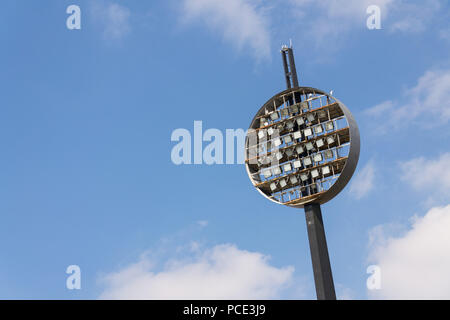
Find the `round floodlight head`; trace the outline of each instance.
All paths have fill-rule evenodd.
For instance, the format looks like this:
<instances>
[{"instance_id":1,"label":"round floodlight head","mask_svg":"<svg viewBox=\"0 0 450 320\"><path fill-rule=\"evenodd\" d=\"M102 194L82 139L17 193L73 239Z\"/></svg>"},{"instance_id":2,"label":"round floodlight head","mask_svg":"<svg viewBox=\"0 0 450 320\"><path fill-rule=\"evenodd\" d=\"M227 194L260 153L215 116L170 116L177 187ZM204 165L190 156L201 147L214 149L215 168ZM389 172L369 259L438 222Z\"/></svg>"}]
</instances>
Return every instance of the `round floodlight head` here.
<instances>
[{"instance_id":1,"label":"round floodlight head","mask_svg":"<svg viewBox=\"0 0 450 320\"><path fill-rule=\"evenodd\" d=\"M330 94L314 88L306 87L298 87L288 89L275 95L261 107L252 121L246 137L245 163L250 180L258 191L267 198L276 203L299 208L311 203L323 204L336 196L350 180L356 168L359 157L360 147L359 129L352 115L345 105Z\"/></svg>"}]
</instances>

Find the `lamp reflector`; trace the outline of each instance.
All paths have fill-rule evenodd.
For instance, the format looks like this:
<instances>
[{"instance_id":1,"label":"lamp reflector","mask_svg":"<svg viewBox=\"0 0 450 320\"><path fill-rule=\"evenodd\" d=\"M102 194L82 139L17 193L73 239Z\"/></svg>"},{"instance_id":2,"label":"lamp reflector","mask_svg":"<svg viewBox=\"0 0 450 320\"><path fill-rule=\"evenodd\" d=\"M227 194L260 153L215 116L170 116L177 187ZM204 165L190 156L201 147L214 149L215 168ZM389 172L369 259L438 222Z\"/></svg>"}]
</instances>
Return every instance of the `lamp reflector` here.
<instances>
[{"instance_id":1,"label":"lamp reflector","mask_svg":"<svg viewBox=\"0 0 450 320\"><path fill-rule=\"evenodd\" d=\"M287 172L292 170L292 168L290 163L288 163L284 165L283 168L284 172Z\"/></svg>"},{"instance_id":2,"label":"lamp reflector","mask_svg":"<svg viewBox=\"0 0 450 320\"><path fill-rule=\"evenodd\" d=\"M285 179L281 179L280 182L280 187L283 188L287 186L287 181Z\"/></svg>"},{"instance_id":3,"label":"lamp reflector","mask_svg":"<svg viewBox=\"0 0 450 320\"><path fill-rule=\"evenodd\" d=\"M274 175L278 175L281 174L281 168L277 166L278 167L274 167L273 169L273 173Z\"/></svg>"},{"instance_id":4,"label":"lamp reflector","mask_svg":"<svg viewBox=\"0 0 450 320\"><path fill-rule=\"evenodd\" d=\"M305 146L308 151L312 150L314 148L312 142L307 142Z\"/></svg>"},{"instance_id":5,"label":"lamp reflector","mask_svg":"<svg viewBox=\"0 0 450 320\"><path fill-rule=\"evenodd\" d=\"M333 130L334 128L333 122L331 121L329 122L327 122L325 126L326 130L329 131Z\"/></svg>"},{"instance_id":6,"label":"lamp reflector","mask_svg":"<svg viewBox=\"0 0 450 320\"><path fill-rule=\"evenodd\" d=\"M308 179L308 173L303 173L300 175L300 179L303 181L309 180Z\"/></svg>"},{"instance_id":7,"label":"lamp reflector","mask_svg":"<svg viewBox=\"0 0 450 320\"><path fill-rule=\"evenodd\" d=\"M310 122L314 121L315 117L314 118L314 114L310 113L308 115L307 113L307 117L306 115L308 121Z\"/></svg>"},{"instance_id":8,"label":"lamp reflector","mask_svg":"<svg viewBox=\"0 0 450 320\"><path fill-rule=\"evenodd\" d=\"M310 136L314 135L313 134L312 130L310 129L312 128L308 128L304 130L304 135L309 137Z\"/></svg>"},{"instance_id":9,"label":"lamp reflector","mask_svg":"<svg viewBox=\"0 0 450 320\"><path fill-rule=\"evenodd\" d=\"M330 167L328 166L326 166L322 168L322 174L325 175L329 174L330 172Z\"/></svg>"},{"instance_id":10,"label":"lamp reflector","mask_svg":"<svg viewBox=\"0 0 450 320\"><path fill-rule=\"evenodd\" d=\"M296 147L296 150L297 154L300 154L304 152L304 151L303 147L299 145L299 146Z\"/></svg>"},{"instance_id":11,"label":"lamp reflector","mask_svg":"<svg viewBox=\"0 0 450 320\"><path fill-rule=\"evenodd\" d=\"M332 136L328 136L330 137L327 137L327 141L328 145L330 145L334 143L335 141L335 140Z\"/></svg>"},{"instance_id":12,"label":"lamp reflector","mask_svg":"<svg viewBox=\"0 0 450 320\"><path fill-rule=\"evenodd\" d=\"M273 182L270 184L270 188L272 191L276 190L277 187L275 182Z\"/></svg>"},{"instance_id":13,"label":"lamp reflector","mask_svg":"<svg viewBox=\"0 0 450 320\"><path fill-rule=\"evenodd\" d=\"M298 117L296 121L299 126L303 125L304 124L304 120L303 117Z\"/></svg>"},{"instance_id":14,"label":"lamp reflector","mask_svg":"<svg viewBox=\"0 0 450 320\"><path fill-rule=\"evenodd\" d=\"M319 175L319 171L317 169L313 169L311 172L312 179L313 178L317 178Z\"/></svg>"},{"instance_id":15,"label":"lamp reflector","mask_svg":"<svg viewBox=\"0 0 450 320\"><path fill-rule=\"evenodd\" d=\"M293 135L294 139L301 139L301 131L295 131Z\"/></svg>"},{"instance_id":16,"label":"lamp reflector","mask_svg":"<svg viewBox=\"0 0 450 320\"><path fill-rule=\"evenodd\" d=\"M297 160L293 162L294 169L295 168L297 169L301 167L301 161L299 160Z\"/></svg>"},{"instance_id":17,"label":"lamp reflector","mask_svg":"<svg viewBox=\"0 0 450 320\"><path fill-rule=\"evenodd\" d=\"M291 176L290 179L291 184L295 185L296 184L298 183L298 180L296 176Z\"/></svg>"},{"instance_id":18,"label":"lamp reflector","mask_svg":"<svg viewBox=\"0 0 450 320\"><path fill-rule=\"evenodd\" d=\"M318 139L316 142L316 146L319 148L323 146L324 144L324 143L323 139Z\"/></svg>"},{"instance_id":19,"label":"lamp reflector","mask_svg":"<svg viewBox=\"0 0 450 320\"><path fill-rule=\"evenodd\" d=\"M319 126L314 127L315 132L318 134L323 132L323 128L322 125L317 125Z\"/></svg>"},{"instance_id":20,"label":"lamp reflector","mask_svg":"<svg viewBox=\"0 0 450 320\"><path fill-rule=\"evenodd\" d=\"M311 157L305 157L303 161L304 165L307 166L312 164L312 160Z\"/></svg>"},{"instance_id":21,"label":"lamp reflector","mask_svg":"<svg viewBox=\"0 0 450 320\"><path fill-rule=\"evenodd\" d=\"M318 153L314 155L314 160L315 162L319 162L323 160L323 158L321 153Z\"/></svg>"},{"instance_id":22,"label":"lamp reflector","mask_svg":"<svg viewBox=\"0 0 450 320\"><path fill-rule=\"evenodd\" d=\"M284 140L286 144L292 142L292 137L289 135L288 135L284 137Z\"/></svg>"},{"instance_id":23,"label":"lamp reflector","mask_svg":"<svg viewBox=\"0 0 450 320\"><path fill-rule=\"evenodd\" d=\"M282 143L282 142L280 138L276 138L273 142L276 147L280 146Z\"/></svg>"}]
</instances>

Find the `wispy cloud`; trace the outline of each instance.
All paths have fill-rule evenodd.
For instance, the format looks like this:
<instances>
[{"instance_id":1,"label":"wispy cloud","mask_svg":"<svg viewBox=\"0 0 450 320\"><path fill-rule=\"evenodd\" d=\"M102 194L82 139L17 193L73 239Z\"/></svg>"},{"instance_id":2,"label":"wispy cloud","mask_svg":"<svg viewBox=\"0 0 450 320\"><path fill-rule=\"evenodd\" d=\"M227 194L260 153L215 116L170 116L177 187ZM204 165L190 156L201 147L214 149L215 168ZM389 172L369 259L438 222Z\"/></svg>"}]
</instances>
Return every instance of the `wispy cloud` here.
<instances>
[{"instance_id":1,"label":"wispy cloud","mask_svg":"<svg viewBox=\"0 0 450 320\"><path fill-rule=\"evenodd\" d=\"M434 159L427 159L423 157L415 158L405 162L400 163L400 165L402 180L406 182L416 190L421 192L424 197L428 196L427 203L433 203L437 201L448 201L450 198L450 153L447 152Z\"/></svg>"},{"instance_id":2,"label":"wispy cloud","mask_svg":"<svg viewBox=\"0 0 450 320\"><path fill-rule=\"evenodd\" d=\"M175 258L165 261L163 269L156 272L156 265L162 262L154 261L144 254L139 261L117 272L106 275L102 280L106 287L100 297L102 299L270 299L277 298L281 290L291 283L294 268L290 266L282 268L271 266L268 262L269 258L261 253L242 250L233 245L223 244L210 249L200 250L197 246L190 258L179 259Z\"/></svg>"},{"instance_id":3,"label":"wispy cloud","mask_svg":"<svg viewBox=\"0 0 450 320\"><path fill-rule=\"evenodd\" d=\"M383 117L384 121L377 123L377 131L380 133L386 133L387 129L398 128L420 121L421 127L431 127L448 123L450 119L450 108L448 108L448 101L450 101L450 69L442 70L429 70L417 80L417 84L413 87L403 91L401 99L394 101L388 100L366 110L366 114L371 117Z\"/></svg>"},{"instance_id":4,"label":"wispy cloud","mask_svg":"<svg viewBox=\"0 0 450 320\"><path fill-rule=\"evenodd\" d=\"M96 0L91 3L91 14L100 28L101 28L104 39L108 41L115 41L119 40L123 38L130 33L131 29L130 19L131 15L131 11L126 7L122 5L115 3L105 1L101 0Z\"/></svg>"},{"instance_id":5,"label":"wispy cloud","mask_svg":"<svg viewBox=\"0 0 450 320\"><path fill-rule=\"evenodd\" d=\"M428 211L425 216L414 219L412 225L402 236L382 236L372 243L370 252L371 262L379 266L381 271L381 289L368 291L369 297L385 299L450 299L450 255L450 232L450 205L443 207L435 207ZM378 235L381 226L376 226Z\"/></svg>"},{"instance_id":6,"label":"wispy cloud","mask_svg":"<svg viewBox=\"0 0 450 320\"><path fill-rule=\"evenodd\" d=\"M269 18L265 11L265 8L258 6L256 1L248 0L229 0L225 1L219 0L184 0L182 12L183 21L190 24L197 22L204 24L215 33L219 33L223 39L234 46L237 50L241 51L245 49L250 51L258 60L270 58L270 43Z\"/></svg>"},{"instance_id":7,"label":"wispy cloud","mask_svg":"<svg viewBox=\"0 0 450 320\"><path fill-rule=\"evenodd\" d=\"M355 176L353 179L349 189L349 194L355 198L360 199L367 195L374 187L375 173L375 167L373 161L369 161Z\"/></svg>"}]
</instances>

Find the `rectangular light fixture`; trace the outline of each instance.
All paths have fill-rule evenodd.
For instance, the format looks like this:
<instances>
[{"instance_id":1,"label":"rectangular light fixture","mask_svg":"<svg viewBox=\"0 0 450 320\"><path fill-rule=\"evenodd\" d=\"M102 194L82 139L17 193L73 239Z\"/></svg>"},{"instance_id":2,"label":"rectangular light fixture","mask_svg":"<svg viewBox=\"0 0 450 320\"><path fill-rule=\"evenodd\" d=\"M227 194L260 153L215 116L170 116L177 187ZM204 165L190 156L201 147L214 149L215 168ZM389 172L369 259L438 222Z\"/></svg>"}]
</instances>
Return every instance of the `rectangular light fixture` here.
<instances>
[{"instance_id":1,"label":"rectangular light fixture","mask_svg":"<svg viewBox=\"0 0 450 320\"><path fill-rule=\"evenodd\" d=\"M290 183L294 185L298 183L298 180L296 176L291 176L290 179Z\"/></svg>"},{"instance_id":2,"label":"rectangular light fixture","mask_svg":"<svg viewBox=\"0 0 450 320\"><path fill-rule=\"evenodd\" d=\"M281 179L279 183L280 183L280 187L283 188L287 186L287 181L285 179Z\"/></svg>"},{"instance_id":3,"label":"rectangular light fixture","mask_svg":"<svg viewBox=\"0 0 450 320\"><path fill-rule=\"evenodd\" d=\"M292 137L290 135L286 135L284 138L284 140L286 144L292 142Z\"/></svg>"},{"instance_id":4,"label":"rectangular light fixture","mask_svg":"<svg viewBox=\"0 0 450 320\"><path fill-rule=\"evenodd\" d=\"M326 130L329 131L333 130L334 128L333 122L331 121L329 122L327 122L325 126Z\"/></svg>"},{"instance_id":5,"label":"rectangular light fixture","mask_svg":"<svg viewBox=\"0 0 450 320\"><path fill-rule=\"evenodd\" d=\"M296 150L297 154L300 154L304 152L304 151L303 147L299 145L299 146L296 147Z\"/></svg>"},{"instance_id":6,"label":"rectangular light fixture","mask_svg":"<svg viewBox=\"0 0 450 320\"><path fill-rule=\"evenodd\" d=\"M261 127L265 126L267 122L265 118L260 118L260 127Z\"/></svg>"},{"instance_id":7,"label":"rectangular light fixture","mask_svg":"<svg viewBox=\"0 0 450 320\"><path fill-rule=\"evenodd\" d=\"M307 166L312 164L312 160L311 157L305 157L303 160L304 165Z\"/></svg>"},{"instance_id":8,"label":"rectangular light fixture","mask_svg":"<svg viewBox=\"0 0 450 320\"><path fill-rule=\"evenodd\" d=\"M273 142L273 144L277 147L279 147L282 143L281 139L280 138L276 138Z\"/></svg>"},{"instance_id":9,"label":"rectangular light fixture","mask_svg":"<svg viewBox=\"0 0 450 320\"><path fill-rule=\"evenodd\" d=\"M314 127L314 131L318 134L323 132L323 128L322 125L317 125L319 126Z\"/></svg>"},{"instance_id":10,"label":"rectangular light fixture","mask_svg":"<svg viewBox=\"0 0 450 320\"><path fill-rule=\"evenodd\" d=\"M311 129L312 128L308 128L304 130L304 135L308 137L313 135L313 133Z\"/></svg>"},{"instance_id":11,"label":"rectangular light fixture","mask_svg":"<svg viewBox=\"0 0 450 320\"><path fill-rule=\"evenodd\" d=\"M328 145L330 145L334 143L335 141L335 140L332 136L328 136L330 137L327 137L327 141Z\"/></svg>"},{"instance_id":12,"label":"rectangular light fixture","mask_svg":"<svg viewBox=\"0 0 450 320\"><path fill-rule=\"evenodd\" d=\"M283 157L283 153L281 152L277 152L276 154L276 158L277 160L281 160Z\"/></svg>"},{"instance_id":13,"label":"rectangular light fixture","mask_svg":"<svg viewBox=\"0 0 450 320\"><path fill-rule=\"evenodd\" d=\"M315 117L314 118L314 114L310 113L308 113L307 116L306 115L308 121L310 122L314 121Z\"/></svg>"},{"instance_id":14,"label":"rectangular light fixture","mask_svg":"<svg viewBox=\"0 0 450 320\"><path fill-rule=\"evenodd\" d=\"M294 140L295 139L301 139L301 131L297 131L293 133Z\"/></svg>"},{"instance_id":15,"label":"rectangular light fixture","mask_svg":"<svg viewBox=\"0 0 450 320\"><path fill-rule=\"evenodd\" d=\"M275 182L272 182L270 185L270 189L273 191L277 189L277 187Z\"/></svg>"},{"instance_id":16,"label":"rectangular light fixture","mask_svg":"<svg viewBox=\"0 0 450 320\"><path fill-rule=\"evenodd\" d=\"M288 116L289 114L289 110L288 108L285 108L281 109L281 115L284 116Z\"/></svg>"},{"instance_id":17,"label":"rectangular light fixture","mask_svg":"<svg viewBox=\"0 0 450 320\"><path fill-rule=\"evenodd\" d=\"M285 152L288 157L291 157L292 156L294 152L293 153L293 149L289 149L291 148L287 149L286 148Z\"/></svg>"},{"instance_id":18,"label":"rectangular light fixture","mask_svg":"<svg viewBox=\"0 0 450 320\"><path fill-rule=\"evenodd\" d=\"M266 179L270 177L271 175L272 177L272 173L270 169L267 169L263 171L263 174Z\"/></svg>"},{"instance_id":19,"label":"rectangular light fixture","mask_svg":"<svg viewBox=\"0 0 450 320\"><path fill-rule=\"evenodd\" d=\"M326 159L330 159L333 158L333 151L331 150L327 150L324 152L325 156Z\"/></svg>"},{"instance_id":20,"label":"rectangular light fixture","mask_svg":"<svg viewBox=\"0 0 450 320\"><path fill-rule=\"evenodd\" d=\"M323 139L320 139L316 140L316 146L319 148L323 146L324 144L324 143Z\"/></svg>"},{"instance_id":21,"label":"rectangular light fixture","mask_svg":"<svg viewBox=\"0 0 450 320\"><path fill-rule=\"evenodd\" d=\"M319 175L319 171L317 169L313 169L311 172L312 179L313 178L317 178Z\"/></svg>"},{"instance_id":22,"label":"rectangular light fixture","mask_svg":"<svg viewBox=\"0 0 450 320\"><path fill-rule=\"evenodd\" d=\"M281 168L279 167L274 167L272 170L274 175L278 175L281 174Z\"/></svg>"},{"instance_id":23,"label":"rectangular light fixture","mask_svg":"<svg viewBox=\"0 0 450 320\"><path fill-rule=\"evenodd\" d=\"M291 164L289 163L288 163L284 165L283 168L284 172L288 172L292 170Z\"/></svg>"},{"instance_id":24,"label":"rectangular light fixture","mask_svg":"<svg viewBox=\"0 0 450 320\"><path fill-rule=\"evenodd\" d=\"M277 111L276 111L270 114L270 116L271 120L275 120L279 118L279 115Z\"/></svg>"},{"instance_id":25,"label":"rectangular light fixture","mask_svg":"<svg viewBox=\"0 0 450 320\"><path fill-rule=\"evenodd\" d=\"M325 175L329 174L330 172L330 167L328 166L324 166L322 169L322 174Z\"/></svg>"},{"instance_id":26,"label":"rectangular light fixture","mask_svg":"<svg viewBox=\"0 0 450 320\"><path fill-rule=\"evenodd\" d=\"M296 120L297 124L300 126L304 124L304 118L302 117L298 117Z\"/></svg>"},{"instance_id":27,"label":"rectangular light fixture","mask_svg":"<svg viewBox=\"0 0 450 320\"><path fill-rule=\"evenodd\" d=\"M308 179L308 173L303 173L300 175L300 179L303 181L309 180Z\"/></svg>"},{"instance_id":28,"label":"rectangular light fixture","mask_svg":"<svg viewBox=\"0 0 450 320\"><path fill-rule=\"evenodd\" d=\"M316 153L318 154L315 154L313 158L315 162L319 162L323 160L323 157L321 153Z\"/></svg>"},{"instance_id":29,"label":"rectangular light fixture","mask_svg":"<svg viewBox=\"0 0 450 320\"><path fill-rule=\"evenodd\" d=\"M293 121L289 121L286 123L286 127L289 129L292 129L294 126L294 122Z\"/></svg>"},{"instance_id":30,"label":"rectangular light fixture","mask_svg":"<svg viewBox=\"0 0 450 320\"><path fill-rule=\"evenodd\" d=\"M259 139L263 139L265 136L265 130L259 130L258 133L258 137Z\"/></svg>"},{"instance_id":31,"label":"rectangular light fixture","mask_svg":"<svg viewBox=\"0 0 450 320\"><path fill-rule=\"evenodd\" d=\"M318 114L318 118L322 118L326 117L326 115L325 111L321 110L319 112L318 110L317 116Z\"/></svg>"},{"instance_id":32,"label":"rectangular light fixture","mask_svg":"<svg viewBox=\"0 0 450 320\"><path fill-rule=\"evenodd\" d=\"M267 131L269 135L273 135L273 134L275 131L276 130L272 127L270 127L270 129L269 127Z\"/></svg>"},{"instance_id":33,"label":"rectangular light fixture","mask_svg":"<svg viewBox=\"0 0 450 320\"><path fill-rule=\"evenodd\" d=\"M300 108L304 110L307 109L308 109L308 103L305 101L304 101L300 103Z\"/></svg>"},{"instance_id":34,"label":"rectangular light fixture","mask_svg":"<svg viewBox=\"0 0 450 320\"><path fill-rule=\"evenodd\" d=\"M299 109L297 104L290 106L290 109L291 113L298 113Z\"/></svg>"},{"instance_id":35,"label":"rectangular light fixture","mask_svg":"<svg viewBox=\"0 0 450 320\"><path fill-rule=\"evenodd\" d=\"M305 144L306 149L309 151L313 149L314 148L312 142L309 142Z\"/></svg>"},{"instance_id":36,"label":"rectangular light fixture","mask_svg":"<svg viewBox=\"0 0 450 320\"><path fill-rule=\"evenodd\" d=\"M301 161L299 160L297 160L293 162L293 164L294 168L298 169L299 168L302 166L301 163Z\"/></svg>"}]
</instances>

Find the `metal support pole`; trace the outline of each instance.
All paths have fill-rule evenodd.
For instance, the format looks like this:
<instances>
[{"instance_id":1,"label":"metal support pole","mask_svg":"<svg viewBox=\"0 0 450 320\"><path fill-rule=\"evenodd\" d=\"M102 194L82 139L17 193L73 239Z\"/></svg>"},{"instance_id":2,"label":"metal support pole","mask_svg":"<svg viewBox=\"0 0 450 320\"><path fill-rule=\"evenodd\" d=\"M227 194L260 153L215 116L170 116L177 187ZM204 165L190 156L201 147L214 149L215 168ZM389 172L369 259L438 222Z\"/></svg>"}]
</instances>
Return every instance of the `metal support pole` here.
<instances>
[{"instance_id":1,"label":"metal support pole","mask_svg":"<svg viewBox=\"0 0 450 320\"><path fill-rule=\"evenodd\" d=\"M325 233L321 211L320 204L308 204L304 206L305 214L312 262L317 298L319 300L336 300L336 297L331 268L326 240Z\"/></svg>"}]
</instances>

